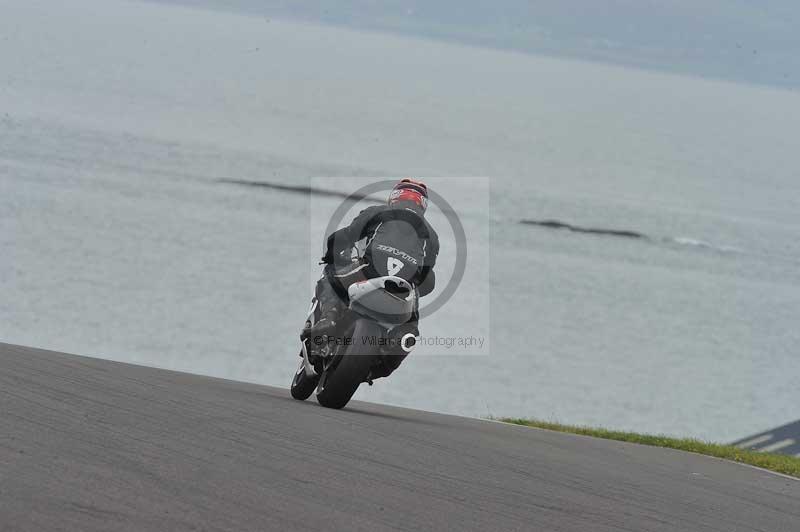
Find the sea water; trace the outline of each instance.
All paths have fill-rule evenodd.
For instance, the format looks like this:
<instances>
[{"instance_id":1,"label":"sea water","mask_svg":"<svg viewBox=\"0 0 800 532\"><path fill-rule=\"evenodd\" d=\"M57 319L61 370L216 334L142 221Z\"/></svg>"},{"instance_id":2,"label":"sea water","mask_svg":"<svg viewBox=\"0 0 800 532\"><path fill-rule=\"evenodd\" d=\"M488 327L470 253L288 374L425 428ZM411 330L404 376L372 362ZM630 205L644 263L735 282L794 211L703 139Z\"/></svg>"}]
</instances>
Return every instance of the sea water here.
<instances>
[{"instance_id":1,"label":"sea water","mask_svg":"<svg viewBox=\"0 0 800 532\"><path fill-rule=\"evenodd\" d=\"M800 238L800 95L793 92L407 38L272 20L260 17L113 0L82 0L68 3L1 0L0 33L0 341L287 387L297 363L297 332L304 318L323 237L311 238L313 206L342 200L227 184L220 180L236 179L308 186L314 176L488 176L491 190L452 186L447 189L471 233L470 253L486 259L489 274L459 288L462 298L421 324L424 336L447 331L487 340L481 356L442 356L442 345L422 346L393 376L357 393L360 399L470 416L518 416L727 441L798 418L800 399ZM635 231L647 238L622 238L519 224L522 219L561 221L583 227ZM442 276L452 268L453 243L442 231Z\"/></svg>"}]
</instances>

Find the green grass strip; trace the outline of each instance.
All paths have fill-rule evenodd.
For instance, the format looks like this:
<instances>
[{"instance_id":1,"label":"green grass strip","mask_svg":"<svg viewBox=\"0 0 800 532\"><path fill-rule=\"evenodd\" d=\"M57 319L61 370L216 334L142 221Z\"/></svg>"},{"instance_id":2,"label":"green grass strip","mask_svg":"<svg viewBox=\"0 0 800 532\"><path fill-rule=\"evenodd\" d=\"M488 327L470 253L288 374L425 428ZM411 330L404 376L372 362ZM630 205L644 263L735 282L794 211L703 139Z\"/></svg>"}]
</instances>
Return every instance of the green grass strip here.
<instances>
[{"instance_id":1,"label":"green grass strip","mask_svg":"<svg viewBox=\"0 0 800 532\"><path fill-rule=\"evenodd\" d=\"M721 458L747 464L794 477L800 478L800 458L773 453L764 453L739 448L735 446L712 443L688 438L675 438L664 436L658 436L596 428L565 425L557 423L529 419L509 418L501 418L497 421L549 430L652 446L669 448Z\"/></svg>"}]
</instances>

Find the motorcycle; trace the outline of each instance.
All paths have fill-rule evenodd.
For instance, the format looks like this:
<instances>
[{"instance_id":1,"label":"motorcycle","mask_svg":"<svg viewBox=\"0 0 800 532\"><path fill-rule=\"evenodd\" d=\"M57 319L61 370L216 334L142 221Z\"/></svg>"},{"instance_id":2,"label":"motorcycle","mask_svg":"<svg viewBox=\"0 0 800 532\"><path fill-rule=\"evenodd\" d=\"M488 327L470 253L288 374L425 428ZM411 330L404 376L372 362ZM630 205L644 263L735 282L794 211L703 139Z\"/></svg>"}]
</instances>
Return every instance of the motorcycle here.
<instances>
[{"instance_id":1,"label":"motorcycle","mask_svg":"<svg viewBox=\"0 0 800 532\"><path fill-rule=\"evenodd\" d=\"M301 341L300 364L291 384L291 394L294 399L304 401L314 393L319 404L326 408L340 409L346 406L362 383L372 384L373 379L385 375L381 370L391 366L390 357L403 357L412 351L417 344L416 328L407 324L417 309L419 296L415 286L402 278L390 275L356 282L348 288L349 304L334 333L325 337L309 338ZM319 301L313 299L305 324L306 328L311 327L320 317Z\"/></svg>"}]
</instances>

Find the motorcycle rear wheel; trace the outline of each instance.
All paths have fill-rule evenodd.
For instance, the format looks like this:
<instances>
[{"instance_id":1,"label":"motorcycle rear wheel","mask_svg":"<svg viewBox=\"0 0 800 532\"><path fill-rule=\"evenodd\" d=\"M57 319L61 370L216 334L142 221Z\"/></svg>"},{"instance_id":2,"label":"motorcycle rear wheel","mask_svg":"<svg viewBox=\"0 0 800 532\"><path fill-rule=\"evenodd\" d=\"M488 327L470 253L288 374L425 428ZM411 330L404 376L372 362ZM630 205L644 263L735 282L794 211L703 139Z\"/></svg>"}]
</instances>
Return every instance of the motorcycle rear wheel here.
<instances>
[{"instance_id":1,"label":"motorcycle rear wheel","mask_svg":"<svg viewBox=\"0 0 800 532\"><path fill-rule=\"evenodd\" d=\"M344 345L339 348L340 352L335 355L338 359L338 363L332 364L322 375L316 390L317 401L321 406L334 409L341 409L346 406L361 384L365 381L378 357L378 346L363 342L368 338L381 338L384 331L378 324L361 318L354 325L352 336L353 341L348 345Z\"/></svg>"}]
</instances>

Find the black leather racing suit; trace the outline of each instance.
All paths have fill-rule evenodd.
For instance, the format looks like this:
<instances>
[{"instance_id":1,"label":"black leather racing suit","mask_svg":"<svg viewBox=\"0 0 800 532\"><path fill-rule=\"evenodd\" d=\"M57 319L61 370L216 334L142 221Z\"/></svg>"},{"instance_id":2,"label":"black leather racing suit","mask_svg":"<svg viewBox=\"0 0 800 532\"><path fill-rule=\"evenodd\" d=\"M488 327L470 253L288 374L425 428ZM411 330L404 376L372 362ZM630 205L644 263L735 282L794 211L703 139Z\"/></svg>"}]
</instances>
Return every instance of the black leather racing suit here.
<instances>
[{"instance_id":1,"label":"black leather racing suit","mask_svg":"<svg viewBox=\"0 0 800 532\"><path fill-rule=\"evenodd\" d=\"M348 289L351 284L365 279L387 275L396 275L414 284L417 288L420 297L428 295L435 288L435 276L434 269L439 251L439 242L437 234L420 212L403 203L392 205L373 206L363 210L348 226L334 232L328 237L323 261L326 265L323 275L316 287L316 297L320 304L320 316L339 314L348 304ZM373 378L386 376L396 369L405 357L407 353L399 353L386 359L385 374L373 374ZM407 324L418 334L418 312Z\"/></svg>"}]
</instances>

